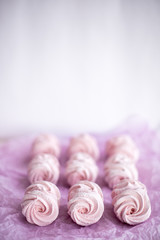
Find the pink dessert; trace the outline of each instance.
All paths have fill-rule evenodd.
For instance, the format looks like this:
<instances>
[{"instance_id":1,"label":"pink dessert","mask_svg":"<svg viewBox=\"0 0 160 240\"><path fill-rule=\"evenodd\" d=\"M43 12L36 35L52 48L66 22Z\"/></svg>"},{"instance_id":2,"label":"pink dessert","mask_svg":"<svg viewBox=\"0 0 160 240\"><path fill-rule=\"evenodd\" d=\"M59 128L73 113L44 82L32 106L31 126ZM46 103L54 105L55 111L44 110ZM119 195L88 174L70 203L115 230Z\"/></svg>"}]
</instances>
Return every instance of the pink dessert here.
<instances>
[{"instance_id":1,"label":"pink dessert","mask_svg":"<svg viewBox=\"0 0 160 240\"><path fill-rule=\"evenodd\" d=\"M137 180L138 178L138 172L133 162L132 161L131 162L129 157L120 155L114 155L108 158L104 166L105 177L105 181L106 181L108 185L111 189L122 180L125 179Z\"/></svg>"},{"instance_id":2,"label":"pink dessert","mask_svg":"<svg viewBox=\"0 0 160 240\"><path fill-rule=\"evenodd\" d=\"M60 147L59 142L56 136L47 134L43 134L45 135L41 135L36 138L33 144L32 149L32 157L36 156L37 155L44 154L44 153L53 155L57 157L58 159L60 155Z\"/></svg>"},{"instance_id":3,"label":"pink dessert","mask_svg":"<svg viewBox=\"0 0 160 240\"><path fill-rule=\"evenodd\" d=\"M96 223L102 216L104 211L103 194L99 186L95 183L87 181L80 181L80 182L72 186L69 191L68 198L68 213L71 217L73 221L79 225L83 226L87 226Z\"/></svg>"},{"instance_id":4,"label":"pink dessert","mask_svg":"<svg viewBox=\"0 0 160 240\"><path fill-rule=\"evenodd\" d=\"M73 155L74 154L79 152L83 152L89 154L93 159L98 160L99 156L99 151L97 143L95 138L90 135L86 134L83 134L79 136L71 139L70 144L68 151L69 156Z\"/></svg>"},{"instance_id":5,"label":"pink dessert","mask_svg":"<svg viewBox=\"0 0 160 240\"><path fill-rule=\"evenodd\" d=\"M110 156L119 153L119 154L123 154L129 156L132 161L135 162L138 160L139 156L139 151L137 147L131 137L127 135L120 135L122 136L114 137L107 142L106 151L107 151L107 155Z\"/></svg>"},{"instance_id":6,"label":"pink dessert","mask_svg":"<svg viewBox=\"0 0 160 240\"><path fill-rule=\"evenodd\" d=\"M44 180L49 181L54 183L58 183L57 182L59 178L59 163L58 159L54 156L49 154L39 154L41 155L36 155L30 162L28 168L28 176L29 180L31 183L35 183L38 181Z\"/></svg>"},{"instance_id":7,"label":"pink dessert","mask_svg":"<svg viewBox=\"0 0 160 240\"><path fill-rule=\"evenodd\" d=\"M22 213L26 218L26 219L29 223L38 225L39 226L46 226L52 223L57 217L59 213L59 207L60 193L58 188L53 184L46 181L42 181L35 184L31 185L27 188L23 199L21 205L22 209Z\"/></svg>"},{"instance_id":8,"label":"pink dessert","mask_svg":"<svg viewBox=\"0 0 160 240\"><path fill-rule=\"evenodd\" d=\"M33 184L32 184L26 188L25 193L26 194L27 194L34 191L46 192L47 194L49 193L55 196L58 202L59 205L60 199L61 197L60 192L57 186L54 184L50 182L46 181L39 181L37 182Z\"/></svg>"},{"instance_id":9,"label":"pink dessert","mask_svg":"<svg viewBox=\"0 0 160 240\"><path fill-rule=\"evenodd\" d=\"M98 172L98 168L94 160L91 156L87 154L82 152L83 153L77 153L71 156L66 166L66 175L67 181L71 186L75 184L81 180L95 181L97 177Z\"/></svg>"},{"instance_id":10,"label":"pink dessert","mask_svg":"<svg viewBox=\"0 0 160 240\"><path fill-rule=\"evenodd\" d=\"M138 181L128 180L124 180L115 186L112 192L112 203L114 207L114 211L118 219L123 222L127 223L131 225L135 225L143 222L147 220L149 217L151 213L151 206L150 202L145 185Z\"/></svg>"}]
</instances>

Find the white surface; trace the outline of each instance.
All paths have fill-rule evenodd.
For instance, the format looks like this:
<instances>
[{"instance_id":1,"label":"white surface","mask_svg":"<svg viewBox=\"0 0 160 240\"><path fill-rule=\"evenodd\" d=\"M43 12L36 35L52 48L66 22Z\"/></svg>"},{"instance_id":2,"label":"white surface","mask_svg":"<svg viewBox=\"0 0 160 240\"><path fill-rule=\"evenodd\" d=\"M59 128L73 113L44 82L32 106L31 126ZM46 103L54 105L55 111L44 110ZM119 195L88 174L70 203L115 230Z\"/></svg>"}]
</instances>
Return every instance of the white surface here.
<instances>
[{"instance_id":1,"label":"white surface","mask_svg":"<svg viewBox=\"0 0 160 240\"><path fill-rule=\"evenodd\" d=\"M148 120L154 127L160 123L160 109L159 105L160 99L160 1L87 1L82 0L76 1L27 1L2 1L0 3L0 135L11 134L30 130L43 129L49 129L64 130L70 132L93 131L102 131L115 126L129 115L139 114Z\"/></svg>"}]
</instances>

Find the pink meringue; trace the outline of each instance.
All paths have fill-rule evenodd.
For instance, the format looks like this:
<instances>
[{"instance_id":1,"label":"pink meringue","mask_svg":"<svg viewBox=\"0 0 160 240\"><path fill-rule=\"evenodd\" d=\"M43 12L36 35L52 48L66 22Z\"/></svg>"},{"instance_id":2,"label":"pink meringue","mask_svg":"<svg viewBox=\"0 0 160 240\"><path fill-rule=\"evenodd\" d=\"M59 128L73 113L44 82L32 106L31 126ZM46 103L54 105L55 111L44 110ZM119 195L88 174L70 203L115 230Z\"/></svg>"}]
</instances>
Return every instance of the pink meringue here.
<instances>
[{"instance_id":1,"label":"pink meringue","mask_svg":"<svg viewBox=\"0 0 160 240\"><path fill-rule=\"evenodd\" d=\"M71 156L71 157L67 163L66 168L66 175L67 181L71 186L77 183L81 180L95 181L97 177L98 172L98 168L95 163L94 159L89 155L85 153L81 152L83 153L77 153Z\"/></svg>"},{"instance_id":2,"label":"pink meringue","mask_svg":"<svg viewBox=\"0 0 160 240\"><path fill-rule=\"evenodd\" d=\"M68 200L69 200L74 197L77 193L81 193L83 194L84 192L91 193L95 192L96 194L100 195L103 200L103 194L101 189L97 184L90 181L80 181L80 182L74 185L69 189L68 196Z\"/></svg>"},{"instance_id":3,"label":"pink meringue","mask_svg":"<svg viewBox=\"0 0 160 240\"><path fill-rule=\"evenodd\" d=\"M88 153L93 159L98 160L99 156L99 151L97 143L95 138L87 134L83 134L75 138L73 138L71 139L70 144L68 151L69 156L71 156L73 154L80 152Z\"/></svg>"},{"instance_id":4,"label":"pink meringue","mask_svg":"<svg viewBox=\"0 0 160 240\"><path fill-rule=\"evenodd\" d=\"M106 151L107 151L107 155L110 156L114 154L120 153L129 156L133 162L137 161L139 157L139 151L133 140L132 140L130 136L126 135L120 135L122 136L114 137L107 142Z\"/></svg>"},{"instance_id":5,"label":"pink meringue","mask_svg":"<svg viewBox=\"0 0 160 240\"><path fill-rule=\"evenodd\" d=\"M111 189L122 180L125 179L137 180L138 178L138 172L133 162L130 163L128 157L125 161L125 157L120 157L120 155L116 156L115 154L114 157L112 156L107 160L104 166L105 177L105 181L106 181L108 185Z\"/></svg>"},{"instance_id":6,"label":"pink meringue","mask_svg":"<svg viewBox=\"0 0 160 240\"><path fill-rule=\"evenodd\" d=\"M135 180L129 180L125 179L127 180L122 180L120 183L115 186L111 194L112 198L112 199L116 196L120 194L127 189L134 190L141 189L145 191L146 191L146 189L145 185L140 182L141 181Z\"/></svg>"},{"instance_id":7,"label":"pink meringue","mask_svg":"<svg viewBox=\"0 0 160 240\"><path fill-rule=\"evenodd\" d=\"M126 180L122 180L119 184L115 186L112 192L112 203L114 207L114 211L118 219L123 222L127 223L131 225L135 225L143 222L147 220L149 217L151 213L151 207L150 202L145 185L138 181Z\"/></svg>"},{"instance_id":8,"label":"pink meringue","mask_svg":"<svg viewBox=\"0 0 160 240\"><path fill-rule=\"evenodd\" d=\"M33 183L43 180L50 181L54 183L57 183L59 176L59 162L55 156L48 154L42 154L34 157L30 162L28 168L28 177L30 182Z\"/></svg>"},{"instance_id":9,"label":"pink meringue","mask_svg":"<svg viewBox=\"0 0 160 240\"><path fill-rule=\"evenodd\" d=\"M22 209L22 213L26 218L29 223L38 225L39 226L45 226L51 224L57 217L59 213L59 207L60 193L58 188L53 184L46 181L42 181L28 187L26 190L24 197L21 204Z\"/></svg>"},{"instance_id":10,"label":"pink meringue","mask_svg":"<svg viewBox=\"0 0 160 240\"><path fill-rule=\"evenodd\" d=\"M117 163L122 164L135 164L131 161L133 160L127 155L119 153L115 153L117 154L114 154L110 156L107 158L107 162L111 162L117 164Z\"/></svg>"},{"instance_id":11,"label":"pink meringue","mask_svg":"<svg viewBox=\"0 0 160 240\"><path fill-rule=\"evenodd\" d=\"M103 194L99 186L95 183L87 181L80 181L80 182L72 186L69 191L68 198L68 213L71 217L73 221L79 225L83 226L87 226L96 223L102 216L104 211Z\"/></svg>"},{"instance_id":12,"label":"pink meringue","mask_svg":"<svg viewBox=\"0 0 160 240\"><path fill-rule=\"evenodd\" d=\"M60 155L60 149L59 142L56 136L51 135L47 134L43 134L45 135L41 135L36 138L32 146L32 157L33 157L40 154L44 153L49 154L51 154L57 157L58 159Z\"/></svg>"},{"instance_id":13,"label":"pink meringue","mask_svg":"<svg viewBox=\"0 0 160 240\"><path fill-rule=\"evenodd\" d=\"M60 192L57 186L54 184L50 182L46 181L39 181L37 182L33 184L32 184L26 188L25 193L26 194L31 193L29 192L37 191L49 193L55 196L58 202L59 205L60 199L61 197Z\"/></svg>"}]
</instances>

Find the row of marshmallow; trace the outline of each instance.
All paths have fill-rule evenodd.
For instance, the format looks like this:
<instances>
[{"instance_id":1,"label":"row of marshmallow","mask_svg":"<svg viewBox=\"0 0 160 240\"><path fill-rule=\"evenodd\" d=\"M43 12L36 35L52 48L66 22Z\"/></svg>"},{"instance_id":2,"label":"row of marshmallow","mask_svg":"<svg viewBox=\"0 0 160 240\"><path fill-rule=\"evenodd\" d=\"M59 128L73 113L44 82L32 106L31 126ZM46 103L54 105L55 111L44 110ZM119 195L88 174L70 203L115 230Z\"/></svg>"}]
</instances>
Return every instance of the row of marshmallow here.
<instances>
[{"instance_id":1,"label":"row of marshmallow","mask_svg":"<svg viewBox=\"0 0 160 240\"><path fill-rule=\"evenodd\" d=\"M85 134L71 139L67 152L68 160L66 164L66 178L70 186L74 185L81 180L86 180L95 182L98 174L98 168L96 162L99 158L99 151L98 146L96 140L92 136ZM124 136L115 137L107 142L106 151L108 158L104 167L105 173L105 179L109 187L111 188L121 180L124 179L138 180L138 173L135 167L134 163L138 160L139 154L138 149L131 138L126 135L122 135ZM60 145L58 140L55 136L49 135L41 135L34 141L31 152L31 160L29 164L28 171L28 176L30 183L34 183L38 181L44 180L49 181L55 184L57 183L59 177L60 169L59 161L58 159L60 155Z\"/></svg>"},{"instance_id":2,"label":"row of marshmallow","mask_svg":"<svg viewBox=\"0 0 160 240\"><path fill-rule=\"evenodd\" d=\"M112 187L113 189L111 196L112 196L112 203L114 207L114 211L117 217L123 222L133 225L140 223L148 219L151 213L151 206L149 198L147 192L146 187L142 183L138 181L138 173L137 169L135 165L139 157L139 153L138 149L135 145L131 138L127 136L123 137L114 138L109 141L107 145L107 150L108 156L107 160L105 164L105 173L106 181L111 189Z\"/></svg>"},{"instance_id":3,"label":"row of marshmallow","mask_svg":"<svg viewBox=\"0 0 160 240\"><path fill-rule=\"evenodd\" d=\"M51 224L58 217L60 200L61 195L59 190L57 186L51 182L45 181L41 181L31 185L26 189L24 197L21 205L23 214L26 218L29 223L34 224L41 226L45 226ZM73 221L82 226L86 226L97 222L101 217L104 211L103 194L99 186L95 183L88 181L80 181L79 183L72 186L69 191L68 196L68 212L71 217Z\"/></svg>"},{"instance_id":4,"label":"row of marshmallow","mask_svg":"<svg viewBox=\"0 0 160 240\"><path fill-rule=\"evenodd\" d=\"M61 194L57 186L52 183L45 181L41 181L31 185L26 189L24 197L21 204L22 208L22 213L26 218L29 223L38 225L39 226L45 226L50 224L55 221L58 216L59 212L59 206ZM131 225L135 225L143 222L149 218L151 211L149 199L147 193L146 187L142 183L135 181L125 179L115 186L113 190L111 195L115 213L121 222L127 223ZM101 188L95 183L88 181L81 181L74 185L69 189L68 196L68 213L71 217L74 222L81 226L88 226L97 222L102 217L104 210L104 203L103 194Z\"/></svg>"}]
</instances>

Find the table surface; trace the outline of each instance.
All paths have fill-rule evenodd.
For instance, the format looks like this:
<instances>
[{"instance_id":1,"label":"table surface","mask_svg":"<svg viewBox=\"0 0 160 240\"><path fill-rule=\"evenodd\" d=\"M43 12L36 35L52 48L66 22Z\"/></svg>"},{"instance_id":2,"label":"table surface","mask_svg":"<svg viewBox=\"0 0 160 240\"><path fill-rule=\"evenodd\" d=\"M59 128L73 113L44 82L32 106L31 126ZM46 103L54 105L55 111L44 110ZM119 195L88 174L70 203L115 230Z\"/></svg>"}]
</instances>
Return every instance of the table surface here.
<instances>
[{"instance_id":1,"label":"table surface","mask_svg":"<svg viewBox=\"0 0 160 240\"><path fill-rule=\"evenodd\" d=\"M61 192L62 196L60 206L60 212L58 218L51 225L44 227L39 227L28 223L22 214L20 204L26 188L29 184L27 177L27 166L30 159L30 150L32 142L35 136L31 135L16 137L1 143L0 150L0 234L0 239L13 240L26 239L47 239L118 239L152 239L156 240L160 239L160 173L160 140L156 132L143 122L138 124L130 124L119 127L109 132L97 135L96 136L101 152L101 157L98 163L99 169L99 175L96 182L99 184L102 189L104 196L104 202L105 208L104 213L99 222L87 227L82 227L75 224L67 213L67 196L69 187L66 183L64 176L65 161L67 160L66 155L66 148L69 142L70 136L60 136L62 147L62 154L60 159L61 169L61 174L57 185ZM116 217L113 211L113 207L111 203L111 190L109 189L104 181L103 167L105 159L104 149L105 143L112 136L123 133L127 133L133 138L140 150L140 158L137 164L137 166L139 173L139 180L146 185L151 202L152 212L150 218L144 223L134 226L130 226L119 221Z\"/></svg>"}]
</instances>

